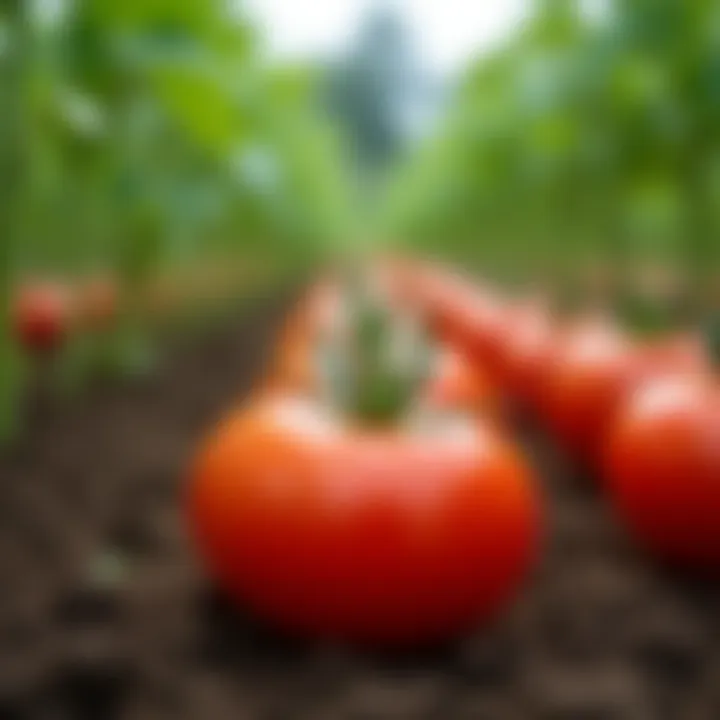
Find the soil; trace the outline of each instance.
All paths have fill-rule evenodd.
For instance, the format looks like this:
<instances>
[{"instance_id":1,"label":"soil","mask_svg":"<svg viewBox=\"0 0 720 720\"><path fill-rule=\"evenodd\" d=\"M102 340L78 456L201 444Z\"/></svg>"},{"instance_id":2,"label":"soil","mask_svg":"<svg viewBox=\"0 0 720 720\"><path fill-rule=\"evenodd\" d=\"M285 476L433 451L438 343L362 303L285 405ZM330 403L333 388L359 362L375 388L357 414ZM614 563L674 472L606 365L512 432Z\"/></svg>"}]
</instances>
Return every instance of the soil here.
<instances>
[{"instance_id":1,"label":"soil","mask_svg":"<svg viewBox=\"0 0 720 720\"><path fill-rule=\"evenodd\" d=\"M717 584L673 576L654 565L625 538L590 480L579 474L533 427L519 430L543 480L549 517L544 561L519 601L497 624L445 647L399 656L378 656L341 647L300 642L277 635L225 600L204 576L185 537L181 511L184 470L199 438L255 380L287 299L266 302L237 321L208 331L198 343L173 346L161 374L92 390L71 406L52 401L36 404L26 436L0 460L0 719L347 720L534 720L712 720L720 717L720 595Z\"/></svg>"}]
</instances>

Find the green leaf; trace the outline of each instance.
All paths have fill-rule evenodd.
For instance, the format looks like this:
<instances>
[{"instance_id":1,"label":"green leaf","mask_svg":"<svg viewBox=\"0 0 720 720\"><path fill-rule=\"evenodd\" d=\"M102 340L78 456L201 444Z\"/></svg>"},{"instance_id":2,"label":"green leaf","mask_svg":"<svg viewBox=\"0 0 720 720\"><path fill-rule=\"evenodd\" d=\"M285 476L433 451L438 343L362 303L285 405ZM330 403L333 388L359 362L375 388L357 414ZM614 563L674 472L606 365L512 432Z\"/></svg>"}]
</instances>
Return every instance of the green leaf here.
<instances>
[{"instance_id":1,"label":"green leaf","mask_svg":"<svg viewBox=\"0 0 720 720\"><path fill-rule=\"evenodd\" d=\"M162 101L193 139L207 149L221 153L227 153L236 144L243 133L244 123L233 96L220 78L213 73L194 67L177 67L156 72L155 77L156 87Z\"/></svg>"}]
</instances>

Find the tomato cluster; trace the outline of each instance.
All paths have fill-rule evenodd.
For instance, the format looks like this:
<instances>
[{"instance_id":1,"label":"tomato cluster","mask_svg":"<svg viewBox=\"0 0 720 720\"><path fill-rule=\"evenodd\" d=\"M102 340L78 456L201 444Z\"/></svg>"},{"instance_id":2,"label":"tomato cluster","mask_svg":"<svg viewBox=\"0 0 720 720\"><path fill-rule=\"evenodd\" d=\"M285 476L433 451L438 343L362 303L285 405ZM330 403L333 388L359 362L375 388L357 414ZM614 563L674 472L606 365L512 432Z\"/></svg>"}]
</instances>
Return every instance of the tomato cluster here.
<instances>
[{"instance_id":1,"label":"tomato cluster","mask_svg":"<svg viewBox=\"0 0 720 720\"><path fill-rule=\"evenodd\" d=\"M582 465L597 475L618 515L638 541L662 560L715 572L720 566L720 390L699 334L688 331L639 340L626 333L610 315L596 311L561 322L536 298L508 301L481 291L454 275L442 274L442 278L416 280L415 293L447 337L476 362L492 370L491 378L511 397L549 429L561 446ZM444 285L442 303L437 303L439 285Z\"/></svg>"},{"instance_id":2,"label":"tomato cluster","mask_svg":"<svg viewBox=\"0 0 720 720\"><path fill-rule=\"evenodd\" d=\"M390 308L410 308L431 332L435 358L408 411L390 424L368 425L333 405L321 391L316 350L322 342L337 340L343 288L336 278L323 279L297 304L282 332L267 373L251 401L233 411L207 441L194 465L187 506L192 534L210 572L229 593L271 621L294 632L376 644L409 644L441 639L492 618L514 598L539 554L542 520L539 486L507 431L508 407L519 407L536 417L577 461L597 470L618 514L645 545L666 559L708 567L720 565L720 392L698 340L690 334L637 342L606 315L595 312L560 322L542 296L511 298L431 264L405 260L383 266L382 283Z\"/></svg>"}]
</instances>

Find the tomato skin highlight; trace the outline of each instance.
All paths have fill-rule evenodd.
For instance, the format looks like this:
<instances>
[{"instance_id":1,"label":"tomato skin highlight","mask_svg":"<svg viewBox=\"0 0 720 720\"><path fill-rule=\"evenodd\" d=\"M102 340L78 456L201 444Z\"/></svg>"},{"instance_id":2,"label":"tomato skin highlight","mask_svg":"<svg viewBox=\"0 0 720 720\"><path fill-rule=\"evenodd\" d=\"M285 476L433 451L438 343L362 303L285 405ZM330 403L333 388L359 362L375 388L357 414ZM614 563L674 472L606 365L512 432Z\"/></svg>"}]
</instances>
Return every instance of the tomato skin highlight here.
<instances>
[{"instance_id":1,"label":"tomato skin highlight","mask_svg":"<svg viewBox=\"0 0 720 720\"><path fill-rule=\"evenodd\" d=\"M603 459L604 479L611 502L632 533L647 549L668 562L713 571L720 570L720 402L720 391L716 381L697 372L668 376L649 382L641 388L623 405L608 435Z\"/></svg>"},{"instance_id":2,"label":"tomato skin highlight","mask_svg":"<svg viewBox=\"0 0 720 720\"><path fill-rule=\"evenodd\" d=\"M44 281L27 283L19 289L15 298L12 313L12 320L15 336L23 349L31 355L48 355L59 349L68 337L73 311L70 295L66 286L57 282Z\"/></svg>"},{"instance_id":3,"label":"tomato skin highlight","mask_svg":"<svg viewBox=\"0 0 720 720\"><path fill-rule=\"evenodd\" d=\"M197 464L189 494L189 519L200 552L220 584L263 617L295 633L379 645L411 645L442 640L492 618L511 600L537 557L540 521L539 504L525 466L512 447L486 425L473 424L469 438L413 436L395 432L365 433L343 428L312 405L296 404L287 397L267 400L229 419L204 449Z\"/></svg>"}]
</instances>

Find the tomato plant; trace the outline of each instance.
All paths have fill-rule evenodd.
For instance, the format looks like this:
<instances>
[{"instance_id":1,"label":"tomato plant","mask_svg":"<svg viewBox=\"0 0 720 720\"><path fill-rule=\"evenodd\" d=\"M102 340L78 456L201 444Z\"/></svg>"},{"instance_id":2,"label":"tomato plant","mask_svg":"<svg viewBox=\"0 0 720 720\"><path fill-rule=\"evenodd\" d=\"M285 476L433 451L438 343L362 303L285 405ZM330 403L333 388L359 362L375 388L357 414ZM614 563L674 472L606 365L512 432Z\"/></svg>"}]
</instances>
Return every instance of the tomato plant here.
<instances>
[{"instance_id":1,"label":"tomato plant","mask_svg":"<svg viewBox=\"0 0 720 720\"><path fill-rule=\"evenodd\" d=\"M609 432L604 454L604 477L612 502L633 533L647 548L669 561L717 569L720 565L720 486L720 391L716 381L703 374L695 372L668 376L646 383L623 405Z\"/></svg>"},{"instance_id":2,"label":"tomato plant","mask_svg":"<svg viewBox=\"0 0 720 720\"><path fill-rule=\"evenodd\" d=\"M440 422L424 432L359 430L345 424L320 404L276 395L230 418L209 441L196 466L189 496L190 523L202 555L221 584L263 616L297 632L378 644L415 643L438 640L493 617L511 599L538 554L539 507L529 474L515 450L487 425L471 420Z\"/></svg>"}]
</instances>

